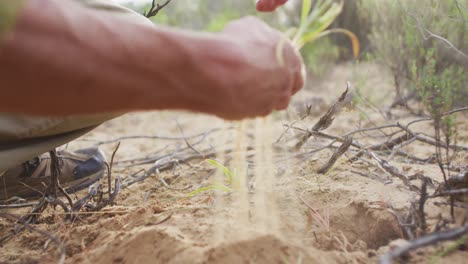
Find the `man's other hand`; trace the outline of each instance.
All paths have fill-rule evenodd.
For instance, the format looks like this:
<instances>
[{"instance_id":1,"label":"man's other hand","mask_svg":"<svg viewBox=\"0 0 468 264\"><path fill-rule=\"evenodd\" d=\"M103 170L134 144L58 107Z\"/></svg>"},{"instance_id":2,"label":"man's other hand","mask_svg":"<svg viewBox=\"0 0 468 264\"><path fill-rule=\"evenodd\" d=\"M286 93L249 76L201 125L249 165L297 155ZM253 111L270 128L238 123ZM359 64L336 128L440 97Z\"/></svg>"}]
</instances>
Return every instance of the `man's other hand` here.
<instances>
[{"instance_id":1,"label":"man's other hand","mask_svg":"<svg viewBox=\"0 0 468 264\"><path fill-rule=\"evenodd\" d=\"M263 12L271 12L275 10L278 7L286 3L288 1L286 0L258 0L256 6L257 10Z\"/></svg>"}]
</instances>

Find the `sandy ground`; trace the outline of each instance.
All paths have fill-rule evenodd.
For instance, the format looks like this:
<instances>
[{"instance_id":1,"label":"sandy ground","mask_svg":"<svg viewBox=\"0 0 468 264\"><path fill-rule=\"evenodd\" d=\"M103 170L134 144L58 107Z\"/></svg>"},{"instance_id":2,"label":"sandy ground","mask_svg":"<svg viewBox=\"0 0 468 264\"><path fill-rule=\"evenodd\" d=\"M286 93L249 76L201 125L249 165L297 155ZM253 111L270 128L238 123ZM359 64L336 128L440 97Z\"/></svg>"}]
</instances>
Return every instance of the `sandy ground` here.
<instances>
[{"instance_id":1,"label":"sandy ground","mask_svg":"<svg viewBox=\"0 0 468 264\"><path fill-rule=\"evenodd\" d=\"M341 158L330 172L324 175L315 173L332 155L332 150L325 150L301 159L292 158L293 154L305 153L318 146L325 145L327 141L313 138L297 153L288 153L270 165L272 172L260 186L255 184L256 174L248 171L247 209L239 211L239 199L236 193L227 194L220 191L209 191L187 198L187 194L213 182L219 173L212 173L213 166L201 159L179 164L173 169L155 174L143 181L132 185L121 192L115 205L104 209L98 214L84 215L71 223L49 209L37 226L60 239L66 249L66 263L376 263L379 256L388 251L391 245L401 243L403 234L392 211L403 212L409 207L409 201L418 198L397 179L393 179L376 167L363 162L347 163L345 158ZM216 128L223 128L208 134L200 143L200 137L188 140L197 151L234 146L237 131L227 127L239 125L226 123L214 117L187 113L157 112L129 114L106 123L80 139L69 144L66 148L75 149L122 136L145 135L175 137L195 135ZM377 106L389 105L393 95L391 89L392 80L379 66L366 64L355 66L346 64L337 66L324 78L309 81L308 87L297 96L288 113L274 113L269 131L275 140L284 130L283 126L297 119L294 109L301 109L299 101L313 102L312 115L294 125L309 129L343 91L348 80ZM186 146L185 140L151 139L124 139L116 155L113 176L124 178L152 166L154 162L144 165L132 165L127 160L175 153ZM56 263L60 257L56 246L38 233L23 232L0 248L0 263ZM342 112L325 132L338 135L363 127L416 119L403 110L393 111L393 119L385 120L379 112L371 109L361 112L364 107L359 105ZM467 251L457 250L442 258L437 257L447 244L414 251L404 263L464 263L468 257ZM438 181L442 180L436 164L412 164L400 157L394 157L390 163L409 175L419 172ZM267 185L268 198L275 209L268 210L251 206L256 198L253 194ZM438 207L429 202L426 210L430 226L434 224L438 214L448 217L448 207ZM429 157L434 150L432 146L415 143L403 149L421 157ZM459 119L460 144L467 145L468 121L462 115ZM460 165L468 165L468 153L458 153L453 162ZM357 139L364 144L383 140L361 135ZM432 132L430 123L420 123L414 130ZM100 145L109 157L115 147L115 143ZM0 219L0 233L11 227L11 223ZM314 215L304 202L316 209L320 216ZM253 133L248 125L244 131ZM82 197L86 190L76 194ZM456 211L458 219L463 212ZM167 183L168 188L162 183L161 178ZM246 212L247 218L239 217ZM294 131L285 136L294 136ZM232 164L225 159L226 165Z\"/></svg>"}]
</instances>

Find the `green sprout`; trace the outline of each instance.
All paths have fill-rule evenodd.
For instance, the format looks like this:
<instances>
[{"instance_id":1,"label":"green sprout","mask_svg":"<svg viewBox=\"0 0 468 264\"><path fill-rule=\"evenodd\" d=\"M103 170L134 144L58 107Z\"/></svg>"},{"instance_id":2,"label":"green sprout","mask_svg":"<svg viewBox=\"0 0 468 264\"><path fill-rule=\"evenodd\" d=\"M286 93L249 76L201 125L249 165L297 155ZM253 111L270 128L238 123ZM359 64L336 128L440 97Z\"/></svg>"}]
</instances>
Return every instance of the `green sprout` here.
<instances>
[{"instance_id":1,"label":"green sprout","mask_svg":"<svg viewBox=\"0 0 468 264\"><path fill-rule=\"evenodd\" d=\"M356 35L350 31L342 28L327 29L336 19L343 9L343 1L337 3L332 0L317 0L312 7L312 0L303 0L302 5L300 24L298 28L293 28L285 34L290 35L294 31L294 36L292 37L292 41L296 48L300 49L305 45L332 33L342 33L349 37L351 41L353 53L354 57L358 57L360 48L359 41Z\"/></svg>"},{"instance_id":2,"label":"green sprout","mask_svg":"<svg viewBox=\"0 0 468 264\"><path fill-rule=\"evenodd\" d=\"M212 165L216 168L222 171L226 178L226 179L225 183L216 183L216 182L204 187L202 187L198 189L193 191L186 195L186 198L199 194L206 191L215 190L223 191L227 192L231 192L232 188L227 185L232 185L232 184L236 177L236 173L234 171L234 173L227 167L223 165L219 162L215 160L211 159L207 159L206 162L210 163Z\"/></svg>"}]
</instances>

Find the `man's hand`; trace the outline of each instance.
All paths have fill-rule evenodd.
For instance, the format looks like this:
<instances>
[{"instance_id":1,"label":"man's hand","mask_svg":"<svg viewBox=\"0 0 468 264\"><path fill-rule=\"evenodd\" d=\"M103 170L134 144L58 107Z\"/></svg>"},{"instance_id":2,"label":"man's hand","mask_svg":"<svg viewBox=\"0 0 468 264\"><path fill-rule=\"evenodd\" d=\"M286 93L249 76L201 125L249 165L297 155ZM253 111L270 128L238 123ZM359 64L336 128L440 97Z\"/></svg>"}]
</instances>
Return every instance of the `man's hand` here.
<instances>
[{"instance_id":1,"label":"man's hand","mask_svg":"<svg viewBox=\"0 0 468 264\"><path fill-rule=\"evenodd\" d=\"M275 10L278 7L286 3L288 1L286 0L258 0L256 6L257 10L263 12L271 12Z\"/></svg>"},{"instance_id":2,"label":"man's hand","mask_svg":"<svg viewBox=\"0 0 468 264\"><path fill-rule=\"evenodd\" d=\"M231 53L232 61L227 74L222 77L226 79L222 86L228 93L222 111L214 114L229 119L238 119L246 117L263 116L268 114L275 110L285 109L288 105L292 95L304 86L303 64L300 55L285 36L281 33L269 27L260 20L254 17L246 17L228 24L222 33L235 45ZM282 45L281 59L276 55L278 45ZM279 60L283 61L282 65Z\"/></svg>"}]
</instances>

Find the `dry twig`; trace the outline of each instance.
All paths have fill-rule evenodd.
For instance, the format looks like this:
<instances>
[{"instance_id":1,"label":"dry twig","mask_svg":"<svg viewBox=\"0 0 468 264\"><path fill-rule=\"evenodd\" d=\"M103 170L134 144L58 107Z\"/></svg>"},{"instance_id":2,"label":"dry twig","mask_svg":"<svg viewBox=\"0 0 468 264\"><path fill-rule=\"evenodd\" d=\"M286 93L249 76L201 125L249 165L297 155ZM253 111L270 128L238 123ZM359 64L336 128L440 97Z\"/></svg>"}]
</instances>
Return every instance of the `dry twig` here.
<instances>
[{"instance_id":1,"label":"dry twig","mask_svg":"<svg viewBox=\"0 0 468 264\"><path fill-rule=\"evenodd\" d=\"M336 114L343 108L346 96L348 92L350 87L350 83L348 81L346 90L342 93L337 102L331 106L328 110L319 120L312 128L311 131L316 132L318 132L327 128L332 124ZM302 138L295 146L294 148L296 149L300 149L306 142L310 137L314 135L312 132L308 131Z\"/></svg>"},{"instance_id":2,"label":"dry twig","mask_svg":"<svg viewBox=\"0 0 468 264\"><path fill-rule=\"evenodd\" d=\"M352 143L352 137L349 137L345 138L341 146L334 152L332 156L327 163L322 166L317 172L317 173L324 174L328 172L333 166L336 162L340 156L341 156L348 150Z\"/></svg>"},{"instance_id":3,"label":"dry twig","mask_svg":"<svg viewBox=\"0 0 468 264\"><path fill-rule=\"evenodd\" d=\"M406 254L415 249L427 246L436 244L436 243L449 240L453 240L461 237L468 233L468 225L458 228L452 229L447 231L434 233L424 236L412 241L407 245L397 248L389 252L380 258L379 264L391 264L393 259L400 257Z\"/></svg>"},{"instance_id":4,"label":"dry twig","mask_svg":"<svg viewBox=\"0 0 468 264\"><path fill-rule=\"evenodd\" d=\"M160 11L172 1L170 0L166 0L166 2L162 4L156 4L155 1L157 0L152 0L152 4L150 9L147 13L146 10L143 14L145 17L150 18L157 15L159 12Z\"/></svg>"}]
</instances>

